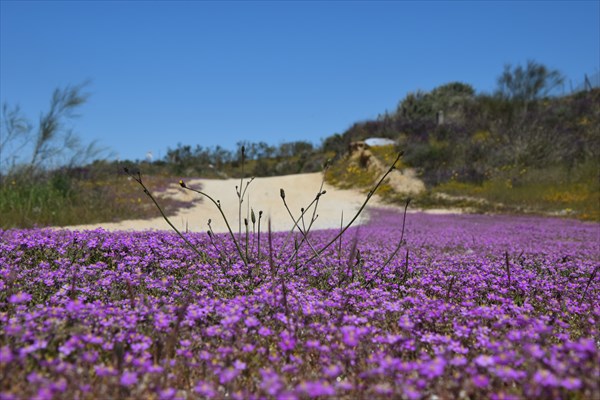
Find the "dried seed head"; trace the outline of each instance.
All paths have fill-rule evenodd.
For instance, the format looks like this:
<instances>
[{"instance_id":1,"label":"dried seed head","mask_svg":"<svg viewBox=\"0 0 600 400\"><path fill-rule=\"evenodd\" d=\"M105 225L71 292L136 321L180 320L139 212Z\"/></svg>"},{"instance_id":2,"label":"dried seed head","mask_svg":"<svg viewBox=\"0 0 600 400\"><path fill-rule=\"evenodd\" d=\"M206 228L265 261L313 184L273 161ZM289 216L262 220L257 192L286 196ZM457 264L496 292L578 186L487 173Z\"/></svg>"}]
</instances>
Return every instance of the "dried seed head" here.
<instances>
[{"instance_id":1,"label":"dried seed head","mask_svg":"<svg viewBox=\"0 0 600 400\"><path fill-rule=\"evenodd\" d=\"M256 217L253 209L251 209L251 220L254 225L256 221Z\"/></svg>"},{"instance_id":2,"label":"dried seed head","mask_svg":"<svg viewBox=\"0 0 600 400\"><path fill-rule=\"evenodd\" d=\"M246 218L244 218L244 225L247 226L248 226L248 219Z\"/></svg>"},{"instance_id":3,"label":"dried seed head","mask_svg":"<svg viewBox=\"0 0 600 400\"><path fill-rule=\"evenodd\" d=\"M285 199L285 192L283 188L280 188L280 197L283 199Z\"/></svg>"}]
</instances>

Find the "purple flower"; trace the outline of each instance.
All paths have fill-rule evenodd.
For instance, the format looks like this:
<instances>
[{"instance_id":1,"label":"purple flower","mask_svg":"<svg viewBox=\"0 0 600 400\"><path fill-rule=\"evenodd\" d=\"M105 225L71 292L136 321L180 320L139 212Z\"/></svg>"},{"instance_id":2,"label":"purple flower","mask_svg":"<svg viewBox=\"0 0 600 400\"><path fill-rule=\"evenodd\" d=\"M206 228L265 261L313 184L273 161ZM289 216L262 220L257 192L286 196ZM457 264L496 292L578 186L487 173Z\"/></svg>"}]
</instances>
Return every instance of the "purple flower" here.
<instances>
[{"instance_id":1,"label":"purple flower","mask_svg":"<svg viewBox=\"0 0 600 400\"><path fill-rule=\"evenodd\" d=\"M58 347L58 351L62 354L66 356L70 354L77 348L76 343L70 340Z\"/></svg>"},{"instance_id":2,"label":"purple flower","mask_svg":"<svg viewBox=\"0 0 600 400\"><path fill-rule=\"evenodd\" d=\"M344 344L350 347L356 346L359 342L360 335L357 327L351 325L341 326L342 340Z\"/></svg>"},{"instance_id":3,"label":"purple flower","mask_svg":"<svg viewBox=\"0 0 600 400\"><path fill-rule=\"evenodd\" d=\"M205 308L201 308L196 305L190 305L187 310L187 316L191 321L195 321L200 320L205 316L206 316L208 312Z\"/></svg>"},{"instance_id":4,"label":"purple flower","mask_svg":"<svg viewBox=\"0 0 600 400\"><path fill-rule=\"evenodd\" d=\"M138 342L140 343L135 343L131 344L131 350L136 353L138 353L142 352L150 347L150 343L146 342Z\"/></svg>"},{"instance_id":5,"label":"purple flower","mask_svg":"<svg viewBox=\"0 0 600 400\"><path fill-rule=\"evenodd\" d=\"M79 390L83 392L84 393L89 393L91 390L91 385L87 384L81 384L79 385L78 386Z\"/></svg>"},{"instance_id":6,"label":"purple flower","mask_svg":"<svg viewBox=\"0 0 600 400\"><path fill-rule=\"evenodd\" d=\"M233 363L233 367L237 370L241 371L247 368L247 364L239 360L237 360Z\"/></svg>"},{"instance_id":7,"label":"purple flower","mask_svg":"<svg viewBox=\"0 0 600 400\"><path fill-rule=\"evenodd\" d=\"M145 372L150 373L162 373L164 370L165 369L161 366L157 364L151 364L153 365L149 365L145 368Z\"/></svg>"},{"instance_id":8,"label":"purple flower","mask_svg":"<svg viewBox=\"0 0 600 400\"><path fill-rule=\"evenodd\" d=\"M291 392L282 392L276 396L276 400L297 400L299 399L297 395Z\"/></svg>"},{"instance_id":9,"label":"purple flower","mask_svg":"<svg viewBox=\"0 0 600 400\"><path fill-rule=\"evenodd\" d=\"M33 399L38 400L50 400L54 397L52 391L49 387L43 387L39 389L38 390L36 394L33 398Z\"/></svg>"},{"instance_id":10,"label":"purple flower","mask_svg":"<svg viewBox=\"0 0 600 400\"><path fill-rule=\"evenodd\" d=\"M481 367L486 367L494 365L494 360L492 356L486 355L480 355L474 359L475 364Z\"/></svg>"},{"instance_id":11,"label":"purple flower","mask_svg":"<svg viewBox=\"0 0 600 400\"><path fill-rule=\"evenodd\" d=\"M399 320L398 325L402 328L409 331L413 329L414 328L414 324L411 320L409 316L405 314L406 315L401 316Z\"/></svg>"},{"instance_id":12,"label":"purple flower","mask_svg":"<svg viewBox=\"0 0 600 400\"><path fill-rule=\"evenodd\" d=\"M535 382L543 386L553 387L558 386L559 383L555 375L553 374L549 371L545 369L543 369L536 372L533 377L534 382Z\"/></svg>"},{"instance_id":13,"label":"purple flower","mask_svg":"<svg viewBox=\"0 0 600 400\"><path fill-rule=\"evenodd\" d=\"M260 386L262 390L265 390L270 396L274 396L280 391L283 386L280 378L277 373L270 369L261 369L260 372L262 379Z\"/></svg>"},{"instance_id":14,"label":"purple flower","mask_svg":"<svg viewBox=\"0 0 600 400\"><path fill-rule=\"evenodd\" d=\"M7 364L13 360L13 356L11 348L8 346L4 346L0 348L0 364Z\"/></svg>"},{"instance_id":15,"label":"purple flower","mask_svg":"<svg viewBox=\"0 0 600 400\"><path fill-rule=\"evenodd\" d=\"M168 329L172 320L172 317L162 312L158 312L155 316L154 321L154 325L157 330L162 331Z\"/></svg>"},{"instance_id":16,"label":"purple flower","mask_svg":"<svg viewBox=\"0 0 600 400\"><path fill-rule=\"evenodd\" d=\"M580 379L575 377L570 377L562 380L561 381L561 386L569 390L575 390L580 388L582 383Z\"/></svg>"},{"instance_id":17,"label":"purple flower","mask_svg":"<svg viewBox=\"0 0 600 400\"><path fill-rule=\"evenodd\" d=\"M328 377L337 377L341 371L341 369L338 365L332 364L333 365L329 365L323 368L323 374Z\"/></svg>"},{"instance_id":18,"label":"purple flower","mask_svg":"<svg viewBox=\"0 0 600 400\"><path fill-rule=\"evenodd\" d=\"M285 330L280 333L280 337L281 339L279 343L280 348L284 351L292 351L295 347L295 340L292 334L291 334L286 330Z\"/></svg>"},{"instance_id":19,"label":"purple flower","mask_svg":"<svg viewBox=\"0 0 600 400\"><path fill-rule=\"evenodd\" d=\"M219 373L219 381L221 384L225 384L231 381L237 377L240 373L240 371L232 367L230 367L225 369Z\"/></svg>"},{"instance_id":20,"label":"purple flower","mask_svg":"<svg viewBox=\"0 0 600 400\"><path fill-rule=\"evenodd\" d=\"M468 363L467 359L463 356L456 356L452 358L449 363L453 366L459 367L462 366L466 365Z\"/></svg>"},{"instance_id":21,"label":"purple flower","mask_svg":"<svg viewBox=\"0 0 600 400\"><path fill-rule=\"evenodd\" d=\"M383 382L385 383L380 383L375 385L374 387L374 391L379 394L385 395L389 395L393 394L393 389L389 383L387 382Z\"/></svg>"},{"instance_id":22,"label":"purple flower","mask_svg":"<svg viewBox=\"0 0 600 400\"><path fill-rule=\"evenodd\" d=\"M348 380L337 381L336 379L335 386L336 390L339 391L347 391L352 390L354 386L353 385L352 383L347 381Z\"/></svg>"},{"instance_id":23,"label":"purple flower","mask_svg":"<svg viewBox=\"0 0 600 400\"><path fill-rule=\"evenodd\" d=\"M99 365L94 366L94 370L96 375L101 377L106 376L116 376L118 373L114 367L110 366L108 366L108 367L103 364Z\"/></svg>"},{"instance_id":24,"label":"purple flower","mask_svg":"<svg viewBox=\"0 0 600 400\"><path fill-rule=\"evenodd\" d=\"M41 375L36 372L32 372L27 375L27 381L34 384L36 383L40 383L44 381L44 379Z\"/></svg>"},{"instance_id":25,"label":"purple flower","mask_svg":"<svg viewBox=\"0 0 600 400\"><path fill-rule=\"evenodd\" d=\"M126 386L130 386L136 384L138 379L137 373L127 371L122 374L120 381L121 385Z\"/></svg>"},{"instance_id":26,"label":"purple flower","mask_svg":"<svg viewBox=\"0 0 600 400\"><path fill-rule=\"evenodd\" d=\"M269 336L273 333L272 332L269 328L262 326L260 329L259 327L258 334L265 337L267 336Z\"/></svg>"},{"instance_id":27,"label":"purple flower","mask_svg":"<svg viewBox=\"0 0 600 400\"><path fill-rule=\"evenodd\" d=\"M498 393L492 393L490 397L491 399L492 400L519 400L520 398L521 397L517 396L505 393L506 392L500 392Z\"/></svg>"},{"instance_id":28,"label":"purple flower","mask_svg":"<svg viewBox=\"0 0 600 400\"><path fill-rule=\"evenodd\" d=\"M416 388L412 385L408 385L403 388L404 394L409 400L416 400L421 399L422 396L418 389Z\"/></svg>"},{"instance_id":29,"label":"purple flower","mask_svg":"<svg viewBox=\"0 0 600 400\"><path fill-rule=\"evenodd\" d=\"M508 366L501 366L490 369L494 374L500 378L505 381L512 380L519 380L525 378L527 374L523 371L516 370Z\"/></svg>"},{"instance_id":30,"label":"purple flower","mask_svg":"<svg viewBox=\"0 0 600 400\"><path fill-rule=\"evenodd\" d=\"M246 326L250 328L253 327L260 325L260 321L256 318L253 316L248 316L245 320L244 322Z\"/></svg>"},{"instance_id":31,"label":"purple flower","mask_svg":"<svg viewBox=\"0 0 600 400\"><path fill-rule=\"evenodd\" d=\"M59 380L51 385L51 388L56 391L60 392L64 392L67 388L67 382L65 378L60 378Z\"/></svg>"},{"instance_id":32,"label":"purple flower","mask_svg":"<svg viewBox=\"0 0 600 400\"><path fill-rule=\"evenodd\" d=\"M525 345L526 350L530 353L529 354L535 358L541 359L545 354L545 351L537 344L530 344L526 346Z\"/></svg>"},{"instance_id":33,"label":"purple flower","mask_svg":"<svg viewBox=\"0 0 600 400\"><path fill-rule=\"evenodd\" d=\"M99 356L97 351L86 351L81 355L81 359L91 364L95 363Z\"/></svg>"},{"instance_id":34,"label":"purple flower","mask_svg":"<svg viewBox=\"0 0 600 400\"><path fill-rule=\"evenodd\" d=\"M471 379L474 386L478 387L479 388L483 388L487 387L489 383L489 379L488 377L484 375L478 374Z\"/></svg>"},{"instance_id":35,"label":"purple flower","mask_svg":"<svg viewBox=\"0 0 600 400\"><path fill-rule=\"evenodd\" d=\"M329 396L334 396L336 392L334 388L327 382L323 381L307 381L299 384L296 389L305 393L310 397Z\"/></svg>"},{"instance_id":36,"label":"purple flower","mask_svg":"<svg viewBox=\"0 0 600 400\"><path fill-rule=\"evenodd\" d=\"M421 366L420 370L422 374L431 379L443 375L446 364L446 362L442 357L438 357L433 360L426 362Z\"/></svg>"},{"instance_id":37,"label":"purple flower","mask_svg":"<svg viewBox=\"0 0 600 400\"><path fill-rule=\"evenodd\" d=\"M166 388L159 392L159 399L162 400L172 400L176 394L176 390L172 388Z\"/></svg>"},{"instance_id":38,"label":"purple flower","mask_svg":"<svg viewBox=\"0 0 600 400\"><path fill-rule=\"evenodd\" d=\"M223 318L220 323L225 327L230 327L236 324L241 318L238 314L234 314L232 315L228 315Z\"/></svg>"},{"instance_id":39,"label":"purple flower","mask_svg":"<svg viewBox=\"0 0 600 400\"><path fill-rule=\"evenodd\" d=\"M29 294L25 292L19 292L15 294L14 294L9 297L9 303L13 304L17 304L29 302L32 298L33 297Z\"/></svg>"},{"instance_id":40,"label":"purple flower","mask_svg":"<svg viewBox=\"0 0 600 400\"><path fill-rule=\"evenodd\" d=\"M194 386L194 391L199 394L208 398L214 398L217 394L213 387L209 382L203 381L199 381L195 387Z\"/></svg>"},{"instance_id":41,"label":"purple flower","mask_svg":"<svg viewBox=\"0 0 600 400\"><path fill-rule=\"evenodd\" d=\"M85 306L80 299L74 299L76 300L71 300L66 304L65 309L71 313L75 313L85 308Z\"/></svg>"},{"instance_id":42,"label":"purple flower","mask_svg":"<svg viewBox=\"0 0 600 400\"><path fill-rule=\"evenodd\" d=\"M593 339L589 338L580 338L578 342L573 343L572 346L575 350L583 353L586 352L593 353L597 352L597 348L595 344Z\"/></svg>"}]
</instances>

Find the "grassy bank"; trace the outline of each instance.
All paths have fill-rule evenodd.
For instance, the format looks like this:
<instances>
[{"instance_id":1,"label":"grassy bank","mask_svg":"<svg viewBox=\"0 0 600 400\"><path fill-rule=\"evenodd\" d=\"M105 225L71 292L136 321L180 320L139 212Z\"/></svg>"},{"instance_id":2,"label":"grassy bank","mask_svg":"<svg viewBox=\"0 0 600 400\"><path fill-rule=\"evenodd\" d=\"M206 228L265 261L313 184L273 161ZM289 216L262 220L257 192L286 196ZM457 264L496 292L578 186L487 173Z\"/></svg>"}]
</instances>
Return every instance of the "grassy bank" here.
<instances>
[{"instance_id":1,"label":"grassy bank","mask_svg":"<svg viewBox=\"0 0 600 400\"><path fill-rule=\"evenodd\" d=\"M23 228L70 225L101 222L112 222L127 219L159 217L158 211L147 202L144 195L126 176L114 173L88 177L83 176L75 177L64 171L27 179L23 176L6 177L0 186L0 228ZM164 176L149 176L145 178L151 190L160 193L177 180ZM173 213L179 208L184 207L188 204L165 198L162 202L168 215Z\"/></svg>"},{"instance_id":2,"label":"grassy bank","mask_svg":"<svg viewBox=\"0 0 600 400\"><path fill-rule=\"evenodd\" d=\"M426 191L414 196L414 206L422 208L437 208L456 207L475 212L529 213L533 214L566 216L583 220L600 221L600 187L597 162L587 162L568 171L561 167L525 170L506 169L478 184L464 182L454 179L428 187ZM326 173L327 182L341 188L355 187L367 190L382 175L382 171L371 167L361 160L360 155L350 156L338 160ZM396 193L390 186L384 183L377 192L383 199L391 203L404 204L407 195ZM370 154L383 163L389 163L390 156L395 152L393 146L371 147Z\"/></svg>"},{"instance_id":3,"label":"grassy bank","mask_svg":"<svg viewBox=\"0 0 600 400\"><path fill-rule=\"evenodd\" d=\"M431 191L434 195L447 194L456 198L460 201L470 198L480 200L475 202L481 210L485 211L494 208L507 211L539 213L573 217L584 220L600 221L600 185L598 179L598 164L590 162L569 172L559 168L553 168L542 170L521 171L515 174L508 174L484 181L480 184L465 183L452 180L434 187Z\"/></svg>"}]
</instances>

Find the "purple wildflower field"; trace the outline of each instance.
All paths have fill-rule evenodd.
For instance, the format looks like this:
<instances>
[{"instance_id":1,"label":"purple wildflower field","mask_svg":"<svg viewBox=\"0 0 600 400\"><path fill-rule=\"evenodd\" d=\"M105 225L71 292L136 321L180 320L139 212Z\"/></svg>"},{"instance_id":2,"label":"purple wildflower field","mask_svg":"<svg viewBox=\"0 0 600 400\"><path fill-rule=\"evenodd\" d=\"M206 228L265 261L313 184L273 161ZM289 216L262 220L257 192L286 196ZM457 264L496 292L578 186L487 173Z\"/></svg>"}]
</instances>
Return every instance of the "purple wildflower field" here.
<instances>
[{"instance_id":1,"label":"purple wildflower field","mask_svg":"<svg viewBox=\"0 0 600 400\"><path fill-rule=\"evenodd\" d=\"M560 219L507 216L407 214L403 245L388 263L401 238L402 213L374 210L368 225L352 229L318 258L309 245L320 248L337 234L335 230L309 232L310 244L284 233L273 234L271 257L266 233L261 236L260 255L257 236L250 236L247 246L249 264L243 263L228 236L190 233L185 236L207 255L203 260L172 232L109 233L105 231L15 230L0 231L0 399L228 399L448 399L518 399L522 398L591 399L600 397L600 275L599 224Z\"/></svg>"}]
</instances>

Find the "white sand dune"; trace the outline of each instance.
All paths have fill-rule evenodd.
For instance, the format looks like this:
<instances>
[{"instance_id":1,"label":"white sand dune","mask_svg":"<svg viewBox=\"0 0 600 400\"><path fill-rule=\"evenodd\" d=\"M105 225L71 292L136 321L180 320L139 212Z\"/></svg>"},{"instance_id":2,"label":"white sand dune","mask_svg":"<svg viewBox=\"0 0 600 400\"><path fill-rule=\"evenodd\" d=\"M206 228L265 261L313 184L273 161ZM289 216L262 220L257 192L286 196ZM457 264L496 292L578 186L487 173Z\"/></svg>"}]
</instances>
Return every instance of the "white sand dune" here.
<instances>
[{"instance_id":1,"label":"white sand dune","mask_svg":"<svg viewBox=\"0 0 600 400\"><path fill-rule=\"evenodd\" d=\"M293 224L280 196L280 189L284 189L288 206L295 217L300 215L302 207L308 207L320 190L323 178L321 172L271 177L255 178L248 187L242 206L242 220L249 217L250 208L254 209L257 220L259 211L264 211L261 223L261 231L265 232L270 218L273 231L283 231L291 229ZM208 199L174 184L165 194L187 202L202 197L201 202L196 202L192 207L180 210L169 219L178 229L196 232L204 232L208 230L208 222L209 218L214 232L226 232L227 228L216 206ZM367 196L358 190L343 190L324 183L323 188L326 192L319 200L317 212L318 216L312 229L340 228L342 212L346 223L353 217ZM199 189L219 201L233 231L238 232L238 198L235 187L240 185L240 179L193 179L186 182L187 186ZM119 222L68 226L63 229L82 230L102 228L109 231L124 230L167 230L171 229L161 216L150 219L126 220ZM367 204L367 209L374 207L391 207L381 202L376 195ZM354 224L364 223L367 219L368 212L363 212ZM407 185L423 185L417 178L410 176L415 182L406 181ZM305 220L307 224L312 214L312 207ZM444 210L433 210L433 212L449 212ZM244 188L249 180L244 179Z\"/></svg>"},{"instance_id":2,"label":"white sand dune","mask_svg":"<svg viewBox=\"0 0 600 400\"><path fill-rule=\"evenodd\" d=\"M318 172L283 176L256 178L249 184L242 206L242 222L249 214L249 207L254 209L257 220L259 211L264 211L261 223L261 231L265 231L270 217L273 231L290 230L293 224L280 196L280 189L284 189L286 202L296 218L300 215L302 207L307 207L313 200L321 188L322 174ZM208 199L174 184L166 194L187 202L202 197L202 202L197 202L190 208L182 209L169 219L179 229L198 232L208 230L208 222L209 218L214 232L226 232L227 228L216 206ZM357 190L342 190L324 183L323 188L327 192L320 197L317 210L318 217L315 222L312 229L339 228L342 212L345 221L349 221L363 203L366 195ZM219 201L226 216L234 232L238 232L238 198L235 187L240 185L240 179L193 179L185 182L187 186L199 189ZM170 228L161 216L151 219L129 220L113 223L103 223L68 226L64 229L83 230L101 228L112 231L117 230L169 230ZM374 196L369 202L369 206L383 206ZM305 220L307 223L313 213L311 208ZM356 222L364 221L365 213ZM243 184L245 188L249 179L245 179Z\"/></svg>"}]
</instances>

